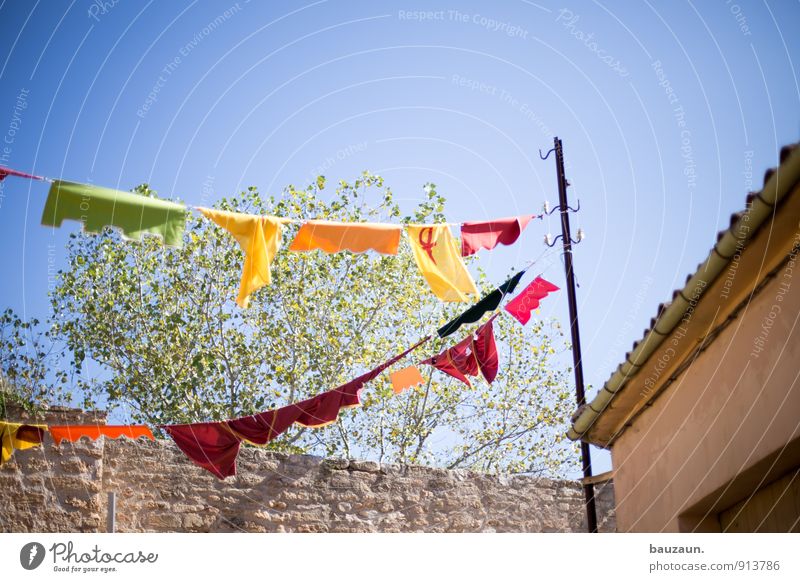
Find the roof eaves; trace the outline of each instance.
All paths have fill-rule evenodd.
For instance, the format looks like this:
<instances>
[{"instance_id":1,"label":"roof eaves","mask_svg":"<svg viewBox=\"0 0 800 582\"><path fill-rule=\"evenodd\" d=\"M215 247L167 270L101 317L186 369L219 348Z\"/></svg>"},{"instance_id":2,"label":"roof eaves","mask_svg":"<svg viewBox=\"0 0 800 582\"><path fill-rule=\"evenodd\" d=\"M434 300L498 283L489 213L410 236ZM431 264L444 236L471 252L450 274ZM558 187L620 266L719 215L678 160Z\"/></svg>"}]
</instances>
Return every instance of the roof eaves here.
<instances>
[{"instance_id":1,"label":"roof eaves","mask_svg":"<svg viewBox=\"0 0 800 582\"><path fill-rule=\"evenodd\" d=\"M672 301L660 304L656 317L652 319L650 327L644 331L642 339L634 343L632 349L591 402L575 411L567 437L574 441L584 437L613 400L615 396L645 364L649 358L678 325L690 307L689 297L695 297L699 300L713 281L726 269L738 250L747 244L781 201L800 181L800 143L781 148L779 168L766 170L762 191L755 193L749 193L746 200L746 209L731 215L729 228L718 232L716 243L703 263L699 264L695 272L687 276L685 287L673 291Z\"/></svg>"}]
</instances>

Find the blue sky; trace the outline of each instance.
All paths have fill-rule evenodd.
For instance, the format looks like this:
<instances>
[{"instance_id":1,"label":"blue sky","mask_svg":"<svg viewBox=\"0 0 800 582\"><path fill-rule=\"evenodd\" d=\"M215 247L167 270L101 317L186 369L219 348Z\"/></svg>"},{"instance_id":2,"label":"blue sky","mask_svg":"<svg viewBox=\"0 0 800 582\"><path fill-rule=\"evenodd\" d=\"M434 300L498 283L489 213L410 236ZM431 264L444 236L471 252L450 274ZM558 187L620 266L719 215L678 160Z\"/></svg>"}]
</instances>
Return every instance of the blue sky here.
<instances>
[{"instance_id":1,"label":"blue sky","mask_svg":"<svg viewBox=\"0 0 800 582\"><path fill-rule=\"evenodd\" d=\"M799 41L790 24L800 22L800 2L693 2L381 2L151 2L75 0L69 3L6 1L0 3L0 129L4 164L21 170L124 189L147 181L162 195L205 204L252 184L274 194L287 184L305 185L319 172L331 180L352 179L364 168L380 174L409 207L423 195L422 184L433 180L449 200L449 220L474 220L539 211L543 200L557 201L554 161L539 161L538 149L549 150L554 134L564 141L571 200L582 203L573 223L588 234L575 253L586 381L598 389L664 301L705 256L732 212L742 209L746 191L760 187L764 170L776 164L780 145L797 141L800 130ZM0 191L0 236L6 267L0 302L29 318L47 315L48 270L61 266L66 236L77 224L54 230L39 226L47 185L8 177ZM557 220L532 223L517 245L481 253L481 263L499 283L511 267L541 255L543 234L560 231ZM564 283L560 257L552 254L536 268L557 284ZM565 292L550 300L541 312L568 323Z\"/></svg>"}]
</instances>

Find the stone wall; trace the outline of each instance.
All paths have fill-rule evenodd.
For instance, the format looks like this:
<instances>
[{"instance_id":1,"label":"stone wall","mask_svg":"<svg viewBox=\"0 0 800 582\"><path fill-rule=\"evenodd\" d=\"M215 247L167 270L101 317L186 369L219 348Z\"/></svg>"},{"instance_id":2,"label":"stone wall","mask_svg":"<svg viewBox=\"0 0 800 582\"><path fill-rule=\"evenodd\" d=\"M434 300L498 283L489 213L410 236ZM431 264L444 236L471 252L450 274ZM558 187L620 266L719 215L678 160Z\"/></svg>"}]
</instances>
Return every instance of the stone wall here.
<instances>
[{"instance_id":1,"label":"stone wall","mask_svg":"<svg viewBox=\"0 0 800 582\"><path fill-rule=\"evenodd\" d=\"M121 532L418 532L585 532L582 490L575 482L519 476L493 476L461 470L448 470L414 466L382 465L374 462L279 454L251 447L241 449L238 462L238 475L222 481L192 464L170 440L146 441L99 439L95 442L85 439L56 447L48 435L43 446L16 452L11 460L0 468L0 531L85 532L106 531L107 493L116 492L116 527ZM597 489L600 530L615 531L613 488L609 483ZM64 411L58 422L85 422L85 418L66 419ZM53 413L47 422L56 423Z\"/></svg>"},{"instance_id":2,"label":"stone wall","mask_svg":"<svg viewBox=\"0 0 800 582\"><path fill-rule=\"evenodd\" d=\"M48 433L44 445L23 451L15 451L11 459L0 467L0 530L18 532L34 531L49 532L86 532L105 531L106 519L105 496L101 494L104 447L102 440L95 442L84 439L77 443L56 447ZM17 409L11 408L5 412L9 421L51 424L105 423L105 416L101 414L88 414L72 409L53 409L42 417L34 419Z\"/></svg>"}]
</instances>

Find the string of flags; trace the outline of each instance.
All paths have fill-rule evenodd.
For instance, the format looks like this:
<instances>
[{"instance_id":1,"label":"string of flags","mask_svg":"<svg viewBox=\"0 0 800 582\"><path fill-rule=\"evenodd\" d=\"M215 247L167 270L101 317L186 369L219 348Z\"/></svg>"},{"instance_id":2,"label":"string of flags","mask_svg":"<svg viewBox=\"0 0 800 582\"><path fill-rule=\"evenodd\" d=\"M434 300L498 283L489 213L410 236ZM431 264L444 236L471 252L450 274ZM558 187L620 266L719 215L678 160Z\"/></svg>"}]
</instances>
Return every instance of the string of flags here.
<instances>
[{"instance_id":1,"label":"string of flags","mask_svg":"<svg viewBox=\"0 0 800 582\"><path fill-rule=\"evenodd\" d=\"M293 424L315 428L325 426L336 421L342 409L361 406L360 394L366 383L372 380L430 340L432 336L426 336L412 346L366 373L347 383L306 400L279 408L232 420L159 426L172 437L178 447L196 464L222 479L236 474L236 459L242 442L257 445L265 445L287 430ZM499 360L492 322L500 313L495 313L472 334L450 348L419 363L429 365L471 386L468 376L481 376L491 385L499 371ZM410 365L390 375L394 393L398 394L411 387L425 382L417 366ZM547 288L547 294L559 288L537 276L519 296L524 297ZM521 271L485 297L493 302L497 292L503 296L518 283L525 271ZM521 310L534 309L532 301L527 301ZM494 309L500 305L498 299Z\"/></svg>"},{"instance_id":2,"label":"string of flags","mask_svg":"<svg viewBox=\"0 0 800 582\"><path fill-rule=\"evenodd\" d=\"M340 410L361 405L360 394L365 384L379 375L386 369L429 340L429 335L416 344L370 371L334 389L322 393L312 398L277 409L231 420L216 422L170 425L161 426L173 438L176 444L195 464L208 470L221 479L236 474L236 458L242 441L257 445L264 445L273 440L295 423L305 427L323 427L338 420Z\"/></svg>"},{"instance_id":3,"label":"string of flags","mask_svg":"<svg viewBox=\"0 0 800 582\"><path fill-rule=\"evenodd\" d=\"M319 220L303 220L288 250L295 252L321 250L329 254L347 251L358 253L372 251L387 255L397 255L403 229L407 232L416 264L433 292L440 300L448 302L469 302L469 297L478 295L477 287L462 259L483 249L492 250L499 244L508 245L515 243L531 220L544 215L530 215L461 223L461 245L453 237L449 224L397 224L342 222ZM60 227L66 219L81 222L86 232L97 233L108 226L118 229L125 240L140 240L144 234L160 237L165 245L178 248L182 246L188 207L180 203L102 187L60 180L52 180L0 166L0 180L10 176L49 181L51 185L42 215L41 225ZM298 221L282 217L257 215L189 206L228 232L239 244L244 255L240 285L236 304L246 309L253 293L272 281L270 265L280 249L284 225Z\"/></svg>"},{"instance_id":4,"label":"string of flags","mask_svg":"<svg viewBox=\"0 0 800 582\"><path fill-rule=\"evenodd\" d=\"M373 251L388 255L397 255L403 229L407 232L415 262L435 295L443 301L465 302L479 291L461 258L498 246L513 244L536 214L461 224L461 244L453 237L449 224L412 224L352 223L304 219L288 250L301 253L319 249L327 253ZM193 462L221 479L236 474L236 460L242 442L255 445L265 445L296 424L306 427L322 427L336 421L342 409L361 405L360 395L365 385L431 339L428 335L409 348L349 382L306 400L245 417L221 421L159 426ZM0 181L8 175L52 182L42 216L42 225L59 226L67 219L82 222L87 232L98 232L108 225L119 229L127 240L140 240L144 234L159 236L167 246L181 247L187 214L183 204L101 187L44 178L0 166ZM499 373L499 360L493 325L501 302L514 291L527 270L523 269L436 331L439 338L449 337L466 324L479 322L487 313L494 313L476 331L440 353L420 361L471 386L469 378L482 376L490 385ZM271 282L270 264L280 249L284 225L296 220L273 216L261 216L197 207L203 216L225 230L239 243L244 256L239 292L235 303L245 309L255 291ZM48 430L56 443L87 438L154 438L151 430L144 425L118 426L56 426L0 422L1 464L9 460L14 452L39 445ZM503 308L524 326L542 299L559 288L538 276ZM426 381L415 364L389 374L395 395Z\"/></svg>"},{"instance_id":5,"label":"string of flags","mask_svg":"<svg viewBox=\"0 0 800 582\"><path fill-rule=\"evenodd\" d=\"M342 409L360 406L362 390L366 384L430 340L432 336L426 336L407 349L351 381L306 400L256 414L229 420L160 426L192 462L222 479L236 474L236 461L241 443L263 446L276 438L295 424L306 427L319 428L335 422ZM471 386L468 376L481 376L491 385L499 371L499 360L492 323L500 312L496 312L472 334L439 354L419 362L431 366ZM0 438L2 445L0 464L7 462L15 450L23 450L42 444L44 433L49 431L56 445L64 441L74 442L84 436L95 440L101 436L154 439L152 431L145 425L116 426L100 425L79 425L51 426L0 421ZM524 325L530 318L530 312L537 307L540 300L559 288L538 276L520 294L505 306L505 310ZM477 321L482 314L498 309L502 297L514 290L525 271L520 271L477 303L494 307L483 309L476 319L469 309L441 328L451 331L441 337L454 333L463 323ZM411 365L389 374L395 395L425 382L417 366Z\"/></svg>"}]
</instances>

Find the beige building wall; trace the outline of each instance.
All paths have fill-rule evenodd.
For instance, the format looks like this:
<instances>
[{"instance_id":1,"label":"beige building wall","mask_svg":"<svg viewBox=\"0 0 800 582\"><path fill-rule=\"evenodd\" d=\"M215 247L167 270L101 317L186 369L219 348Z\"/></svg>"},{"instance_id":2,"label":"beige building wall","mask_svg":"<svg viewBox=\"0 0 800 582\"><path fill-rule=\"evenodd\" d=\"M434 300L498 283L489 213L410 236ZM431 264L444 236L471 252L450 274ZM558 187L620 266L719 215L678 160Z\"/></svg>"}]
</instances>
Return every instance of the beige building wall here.
<instances>
[{"instance_id":1,"label":"beige building wall","mask_svg":"<svg viewBox=\"0 0 800 582\"><path fill-rule=\"evenodd\" d=\"M791 272L784 267L698 357L633 423L614 443L612 454L613 459L618 531L656 532L661 531L721 531L718 514L736 505L755 491L782 477L800 464L800 325L800 267ZM757 354L758 340L764 350Z\"/></svg>"}]
</instances>

